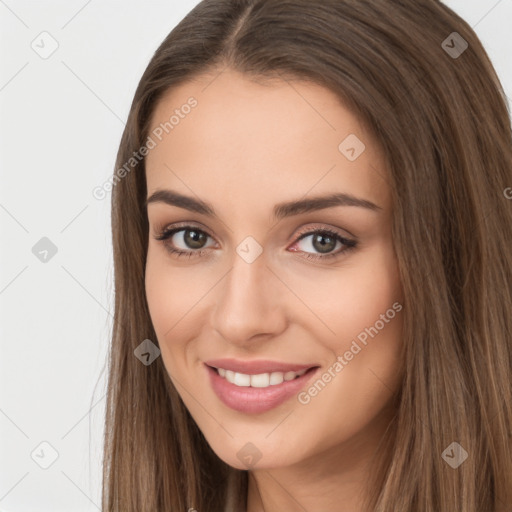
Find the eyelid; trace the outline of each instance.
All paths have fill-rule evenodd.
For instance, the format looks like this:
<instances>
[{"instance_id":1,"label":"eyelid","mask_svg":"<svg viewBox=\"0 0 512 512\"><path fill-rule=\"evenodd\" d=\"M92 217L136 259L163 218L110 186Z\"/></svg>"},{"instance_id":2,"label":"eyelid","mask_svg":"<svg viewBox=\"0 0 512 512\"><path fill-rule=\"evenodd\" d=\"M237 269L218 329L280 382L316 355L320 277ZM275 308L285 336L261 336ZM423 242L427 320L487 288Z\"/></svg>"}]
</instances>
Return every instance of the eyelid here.
<instances>
[{"instance_id":1,"label":"eyelid","mask_svg":"<svg viewBox=\"0 0 512 512\"><path fill-rule=\"evenodd\" d=\"M357 242L358 241L357 237L348 231L348 230L335 227L326 226L325 224L311 223L307 227L299 229L297 236L298 238L294 241L298 241L298 239L304 235L308 235L313 234L316 232L325 232L334 234L339 237L348 240L349 236L353 242ZM342 231L346 232L348 235L348 237L344 235Z\"/></svg>"},{"instance_id":2,"label":"eyelid","mask_svg":"<svg viewBox=\"0 0 512 512\"><path fill-rule=\"evenodd\" d=\"M215 240L215 238L203 224L193 221L182 221L171 225L163 224L155 225L155 232L160 235L179 229L177 228L187 228L192 227L202 231ZM346 238L341 232L341 228L330 227L323 224L313 223L313 225L309 225L306 227L299 229L294 240L295 243L303 236L314 234L314 233L319 231L326 232L330 232L342 238ZM357 237L347 230L343 229L352 239L351 241L358 242ZM155 235L156 238L159 235Z\"/></svg>"},{"instance_id":3,"label":"eyelid","mask_svg":"<svg viewBox=\"0 0 512 512\"><path fill-rule=\"evenodd\" d=\"M168 225L167 224L155 225L155 230L154 238L157 240L162 240L165 242L167 238L171 237L170 233L185 230L188 228L194 228L199 231L203 232L211 238L215 240L215 238L202 224L193 222L179 222L174 224ZM200 252L198 250L194 252Z\"/></svg>"},{"instance_id":4,"label":"eyelid","mask_svg":"<svg viewBox=\"0 0 512 512\"><path fill-rule=\"evenodd\" d=\"M312 225L301 228L294 238L291 247L305 238L320 233L324 233L332 235L341 242L344 248L331 253L321 254L310 253L305 251L291 251L304 253L303 258L322 261L331 258L341 257L346 252L357 247L359 243L356 237L351 235L351 239L346 237L340 233L340 228L335 228L324 225ZM204 228L201 224L191 221L184 221L160 228L156 227L157 233L155 239L163 242L169 252L179 256L184 255L190 257L200 256L213 247L207 247L195 250L191 249L187 250L171 248L166 241L178 232L188 230L196 229L215 241L215 237L209 233L208 229Z\"/></svg>"},{"instance_id":5,"label":"eyelid","mask_svg":"<svg viewBox=\"0 0 512 512\"><path fill-rule=\"evenodd\" d=\"M199 230L203 231L211 236L213 236L209 232L208 228L199 222L193 221L180 221L182 222L170 223L172 224L166 223L155 223L154 227L154 231L160 233L173 230L173 229L182 228L193 227Z\"/></svg>"}]
</instances>

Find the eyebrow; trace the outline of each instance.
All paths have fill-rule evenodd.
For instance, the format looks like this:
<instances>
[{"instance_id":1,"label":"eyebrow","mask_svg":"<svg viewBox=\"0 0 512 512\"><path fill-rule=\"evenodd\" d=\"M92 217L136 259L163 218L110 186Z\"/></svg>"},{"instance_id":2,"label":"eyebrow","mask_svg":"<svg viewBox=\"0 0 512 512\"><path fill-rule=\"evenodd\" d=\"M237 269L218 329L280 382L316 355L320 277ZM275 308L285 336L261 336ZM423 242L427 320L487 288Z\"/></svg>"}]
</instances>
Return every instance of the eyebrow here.
<instances>
[{"instance_id":1,"label":"eyebrow","mask_svg":"<svg viewBox=\"0 0 512 512\"><path fill-rule=\"evenodd\" d=\"M381 207L368 200L356 197L350 194L342 193L335 193L333 194L303 199L280 203L276 205L273 210L274 219L279 220L283 218L319 210L340 206L348 206L364 208L376 212L383 209ZM213 207L207 202L166 189L158 189L146 199L146 207L152 203L164 203L173 206L179 207L187 210L211 217L218 217Z\"/></svg>"}]
</instances>

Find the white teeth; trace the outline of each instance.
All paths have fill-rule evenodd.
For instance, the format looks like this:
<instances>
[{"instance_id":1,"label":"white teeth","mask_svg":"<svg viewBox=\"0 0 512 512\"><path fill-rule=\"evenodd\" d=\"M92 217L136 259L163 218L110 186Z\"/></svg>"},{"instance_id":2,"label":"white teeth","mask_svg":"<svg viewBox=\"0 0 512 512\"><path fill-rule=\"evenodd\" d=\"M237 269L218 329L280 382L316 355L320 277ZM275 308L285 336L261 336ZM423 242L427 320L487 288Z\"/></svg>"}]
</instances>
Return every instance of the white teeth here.
<instances>
[{"instance_id":1,"label":"white teeth","mask_svg":"<svg viewBox=\"0 0 512 512\"><path fill-rule=\"evenodd\" d=\"M275 385L280 384L283 382L284 378L283 373L279 372L274 372L270 374L270 385Z\"/></svg>"},{"instance_id":2,"label":"white teeth","mask_svg":"<svg viewBox=\"0 0 512 512\"><path fill-rule=\"evenodd\" d=\"M270 374L266 373L262 374L256 375L251 375L250 379L250 383L251 387L261 387L259 388L268 387L270 384Z\"/></svg>"},{"instance_id":3,"label":"white teeth","mask_svg":"<svg viewBox=\"0 0 512 512\"><path fill-rule=\"evenodd\" d=\"M284 381L289 381L301 376L307 371L306 369L296 372L290 371L285 373L281 372L263 373L264 374L252 375L244 374L221 368L217 369L219 375L224 378L229 382L240 387L252 387L263 388L280 384Z\"/></svg>"},{"instance_id":4,"label":"white teeth","mask_svg":"<svg viewBox=\"0 0 512 512\"><path fill-rule=\"evenodd\" d=\"M251 385L251 377L250 375L242 374L237 372L236 371L234 375L234 379L233 383L238 386L245 387L247 387Z\"/></svg>"}]
</instances>

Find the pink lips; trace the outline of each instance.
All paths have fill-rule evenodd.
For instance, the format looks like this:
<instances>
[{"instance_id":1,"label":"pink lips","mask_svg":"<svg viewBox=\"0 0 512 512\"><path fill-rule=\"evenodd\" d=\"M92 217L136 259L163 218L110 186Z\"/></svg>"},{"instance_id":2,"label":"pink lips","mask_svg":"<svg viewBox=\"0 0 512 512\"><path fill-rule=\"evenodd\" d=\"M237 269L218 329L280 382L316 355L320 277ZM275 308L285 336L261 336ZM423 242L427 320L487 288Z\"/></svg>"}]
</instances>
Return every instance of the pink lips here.
<instances>
[{"instance_id":1,"label":"pink lips","mask_svg":"<svg viewBox=\"0 0 512 512\"><path fill-rule=\"evenodd\" d=\"M300 392L318 369L318 365L307 365L283 363L272 361L242 361L231 359L208 360L205 364L213 390L222 402L230 408L243 413L252 414L262 413L272 409L283 403ZM284 381L280 384L269 386L265 388L241 387L231 383L219 375L215 368L220 368L250 375L265 373L309 370L301 376L289 381Z\"/></svg>"},{"instance_id":2,"label":"pink lips","mask_svg":"<svg viewBox=\"0 0 512 512\"><path fill-rule=\"evenodd\" d=\"M311 368L319 365L311 364L295 364L285 363L267 360L248 361L244 361L232 359L217 359L213 360L205 361L205 364L209 366L246 374L255 375L264 373L279 372L285 373L289 371L297 372L302 370Z\"/></svg>"}]
</instances>

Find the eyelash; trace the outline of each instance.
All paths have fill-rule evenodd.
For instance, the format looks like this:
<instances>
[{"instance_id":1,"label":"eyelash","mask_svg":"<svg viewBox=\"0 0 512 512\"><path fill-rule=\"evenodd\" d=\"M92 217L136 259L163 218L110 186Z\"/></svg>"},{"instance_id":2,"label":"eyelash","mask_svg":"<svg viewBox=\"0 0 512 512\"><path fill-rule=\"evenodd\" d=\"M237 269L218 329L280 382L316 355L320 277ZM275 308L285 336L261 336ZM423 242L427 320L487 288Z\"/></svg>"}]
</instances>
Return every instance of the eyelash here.
<instances>
[{"instance_id":1,"label":"eyelash","mask_svg":"<svg viewBox=\"0 0 512 512\"><path fill-rule=\"evenodd\" d=\"M300 233L298 238L295 240L294 245L303 239L311 235L320 234L332 236L343 244L345 248L332 253L322 255L318 255L307 253L303 257L309 260L315 260L320 261L339 256L344 255L357 247L358 243L356 241L345 238L335 231L327 228L315 229ZM173 248L167 241L175 234L182 231L195 231L206 235L212 238L207 232L192 225L184 225L177 227L162 229L154 239L163 243L167 251L177 257L184 256L188 258L193 257L201 257L208 249L193 250L187 251Z\"/></svg>"}]
</instances>

